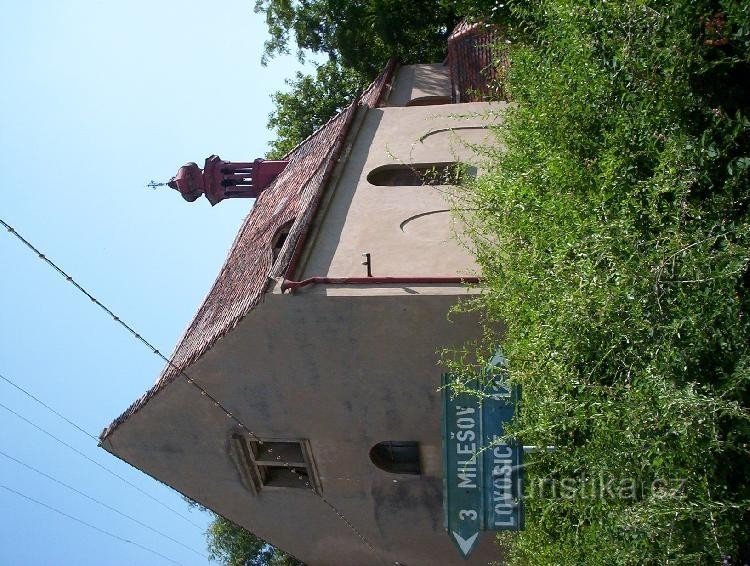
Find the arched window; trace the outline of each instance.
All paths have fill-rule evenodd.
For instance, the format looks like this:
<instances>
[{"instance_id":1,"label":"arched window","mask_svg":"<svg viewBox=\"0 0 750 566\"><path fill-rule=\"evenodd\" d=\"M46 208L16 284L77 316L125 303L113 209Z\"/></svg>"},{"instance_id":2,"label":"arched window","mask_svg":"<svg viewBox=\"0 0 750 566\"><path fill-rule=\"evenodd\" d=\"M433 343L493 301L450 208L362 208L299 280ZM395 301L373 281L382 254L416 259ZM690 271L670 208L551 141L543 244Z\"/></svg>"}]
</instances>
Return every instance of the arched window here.
<instances>
[{"instance_id":1,"label":"arched window","mask_svg":"<svg viewBox=\"0 0 750 566\"><path fill-rule=\"evenodd\" d=\"M390 473L401 474L420 474L419 446L418 442L412 441L385 441L377 444L370 450L370 458L374 465L383 470Z\"/></svg>"},{"instance_id":2,"label":"arched window","mask_svg":"<svg viewBox=\"0 0 750 566\"><path fill-rule=\"evenodd\" d=\"M367 176L367 182L377 186L410 186L433 185L459 185L466 176L473 176L475 169L455 162L439 163L392 164L376 167Z\"/></svg>"},{"instance_id":3,"label":"arched window","mask_svg":"<svg viewBox=\"0 0 750 566\"><path fill-rule=\"evenodd\" d=\"M412 99L406 103L406 106L418 106L441 105L450 104L453 102L451 96L423 96Z\"/></svg>"}]
</instances>

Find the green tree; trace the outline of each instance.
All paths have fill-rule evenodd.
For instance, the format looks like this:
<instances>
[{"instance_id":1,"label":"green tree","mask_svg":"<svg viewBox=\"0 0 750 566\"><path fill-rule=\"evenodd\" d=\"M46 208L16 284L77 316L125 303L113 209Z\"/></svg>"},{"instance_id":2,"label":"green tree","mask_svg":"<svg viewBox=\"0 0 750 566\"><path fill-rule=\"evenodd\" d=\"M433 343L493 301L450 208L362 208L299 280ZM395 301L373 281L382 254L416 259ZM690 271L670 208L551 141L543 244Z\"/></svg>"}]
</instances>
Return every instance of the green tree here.
<instances>
[{"instance_id":1,"label":"green tree","mask_svg":"<svg viewBox=\"0 0 750 566\"><path fill-rule=\"evenodd\" d=\"M285 82L291 89L286 92L278 91L271 96L276 108L269 116L268 127L276 131L277 137L272 143L267 158L279 158L289 152L292 148L311 134L335 114L346 106L367 83L366 77L351 69L343 68L334 61L330 61L316 66L315 74L305 75L298 71L294 80L289 79Z\"/></svg>"},{"instance_id":2,"label":"green tree","mask_svg":"<svg viewBox=\"0 0 750 566\"><path fill-rule=\"evenodd\" d=\"M303 563L228 520L217 515L207 531L209 558L229 566L301 566Z\"/></svg>"},{"instance_id":3,"label":"green tree","mask_svg":"<svg viewBox=\"0 0 750 566\"><path fill-rule=\"evenodd\" d=\"M445 56L448 35L463 16L482 21L506 21L510 12L500 0L429 0L411 3L393 0L256 0L255 11L265 15L270 37L265 43L264 64L277 54L288 53L294 48L301 61L307 52L328 55L328 63L316 65L315 73L307 75L298 72L294 78L287 81L290 90L272 95L276 108L269 116L268 127L276 130L277 139L272 142L267 158L280 158L348 104L359 91L382 70L389 59L395 57L405 64L441 61Z\"/></svg>"},{"instance_id":4,"label":"green tree","mask_svg":"<svg viewBox=\"0 0 750 566\"><path fill-rule=\"evenodd\" d=\"M324 53L344 67L354 70L369 78L374 78L390 57L395 56L405 63L434 62L443 59L448 35L459 20L454 2L445 0L427 0L420 2L404 2L396 0L311 0L300 2L288 0L256 0L255 11L265 15L270 37L266 43L263 60L267 61L276 54L290 52L290 41L296 44L298 56L303 60L305 50L317 53Z\"/></svg>"},{"instance_id":5,"label":"green tree","mask_svg":"<svg viewBox=\"0 0 750 566\"><path fill-rule=\"evenodd\" d=\"M513 3L513 14L523 35L509 44L511 63L507 84L514 101L498 130L503 150L488 150L484 173L456 205L465 212L486 283L475 305L488 320L505 322L503 337L492 335L483 351L487 353L498 339L511 362L510 377L523 388L523 405L507 433L532 445L555 445L557 450L530 454L525 460L525 531L500 535L509 565L747 564L750 556L750 202L750 16L747 1L539 0ZM622 489L594 491L594 479L611 478ZM460 365L453 375L471 375Z\"/></svg>"}]
</instances>

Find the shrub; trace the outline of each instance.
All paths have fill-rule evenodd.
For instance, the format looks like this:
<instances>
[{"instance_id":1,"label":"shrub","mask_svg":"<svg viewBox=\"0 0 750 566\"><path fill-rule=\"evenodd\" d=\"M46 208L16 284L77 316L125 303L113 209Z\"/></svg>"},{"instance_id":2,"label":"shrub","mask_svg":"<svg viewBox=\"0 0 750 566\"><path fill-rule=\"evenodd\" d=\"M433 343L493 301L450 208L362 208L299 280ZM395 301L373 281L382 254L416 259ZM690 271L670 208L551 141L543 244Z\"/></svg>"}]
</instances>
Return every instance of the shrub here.
<instances>
[{"instance_id":1,"label":"shrub","mask_svg":"<svg viewBox=\"0 0 750 566\"><path fill-rule=\"evenodd\" d=\"M499 320L506 326L501 341L511 363L511 377L523 387L523 404L511 431L526 444L557 446L557 450L528 457L527 488L545 485L548 493L526 493L527 530L499 536L510 564L585 564L712 563L750 559L750 415L748 408L750 369L750 223L748 214L750 161L750 7L741 1L619 2L549 0L511 5L511 65L506 85L516 103L497 133L504 148L490 157L486 172L461 197L472 241L486 281L486 291L470 306L484 313L489 343L499 338L489 329ZM593 494L600 478L619 489Z\"/></svg>"}]
</instances>

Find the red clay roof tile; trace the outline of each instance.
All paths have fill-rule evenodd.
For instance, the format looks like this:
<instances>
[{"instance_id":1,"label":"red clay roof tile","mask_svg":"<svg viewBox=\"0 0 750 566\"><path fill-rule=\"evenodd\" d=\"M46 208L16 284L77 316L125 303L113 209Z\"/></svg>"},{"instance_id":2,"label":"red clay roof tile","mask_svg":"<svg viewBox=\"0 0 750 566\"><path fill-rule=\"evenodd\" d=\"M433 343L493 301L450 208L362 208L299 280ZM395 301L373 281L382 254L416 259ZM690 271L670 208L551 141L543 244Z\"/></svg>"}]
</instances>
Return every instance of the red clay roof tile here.
<instances>
[{"instance_id":1,"label":"red clay roof tile","mask_svg":"<svg viewBox=\"0 0 750 566\"><path fill-rule=\"evenodd\" d=\"M395 67L394 59L373 83L347 107L290 152L287 157L289 164L260 196L243 223L217 278L191 323L187 328L172 355L170 364L165 367L155 384L102 432L100 440L104 439L200 357L220 338L229 332L261 301L271 276L280 275L290 260L297 240L308 228L328 176L344 142L351 119L360 106L376 107L382 98ZM294 221L289 234L274 266L271 246L277 231L290 221Z\"/></svg>"}]
</instances>

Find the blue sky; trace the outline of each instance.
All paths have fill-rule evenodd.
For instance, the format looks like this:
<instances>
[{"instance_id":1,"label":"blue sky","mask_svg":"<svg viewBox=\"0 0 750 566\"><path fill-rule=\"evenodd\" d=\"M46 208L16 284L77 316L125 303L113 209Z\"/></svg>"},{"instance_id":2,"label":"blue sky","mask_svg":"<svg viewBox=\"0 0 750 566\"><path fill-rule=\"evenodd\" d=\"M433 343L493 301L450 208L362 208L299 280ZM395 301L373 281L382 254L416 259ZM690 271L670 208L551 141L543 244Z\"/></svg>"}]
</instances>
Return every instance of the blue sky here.
<instances>
[{"instance_id":1,"label":"blue sky","mask_svg":"<svg viewBox=\"0 0 750 566\"><path fill-rule=\"evenodd\" d=\"M214 152L228 160L247 160L264 155L270 135L264 127L272 105L268 96L300 67L294 58L277 58L265 69L258 64L266 34L262 16L253 13L253 0L172 0L115 2L110 0L0 0L1 87L0 92L0 215L157 346L169 353L209 288L252 201L237 198L212 208L205 199L187 204L172 189L151 190L144 187L152 179L167 180L184 161L201 161ZM163 364L12 237L2 231L0 245L0 372L96 435L154 382ZM179 495L97 448L95 443L0 380L0 401L189 518L198 528L0 408L0 450L205 553L205 514L189 510ZM169 564L166 560L88 528L0 488L0 562L8 564ZM0 455L0 483L107 531L156 550L181 564L206 564L206 559L84 498Z\"/></svg>"}]
</instances>

